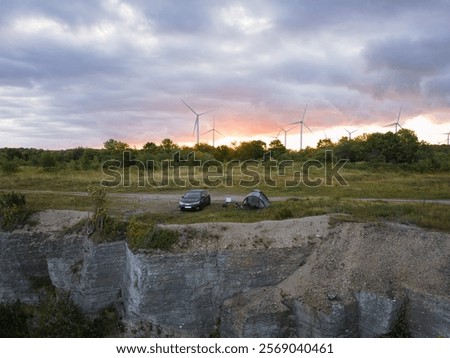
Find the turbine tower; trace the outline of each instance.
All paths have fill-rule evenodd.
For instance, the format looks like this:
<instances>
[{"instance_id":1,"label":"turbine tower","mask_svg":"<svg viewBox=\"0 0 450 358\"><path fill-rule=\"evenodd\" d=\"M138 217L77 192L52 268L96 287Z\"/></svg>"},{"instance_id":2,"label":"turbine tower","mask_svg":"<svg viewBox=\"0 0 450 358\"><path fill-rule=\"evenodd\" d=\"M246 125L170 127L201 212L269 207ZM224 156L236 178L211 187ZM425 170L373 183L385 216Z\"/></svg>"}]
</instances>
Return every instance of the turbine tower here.
<instances>
[{"instance_id":1,"label":"turbine tower","mask_svg":"<svg viewBox=\"0 0 450 358\"><path fill-rule=\"evenodd\" d=\"M277 136L278 139L278 135L279 136L281 132L284 132L284 145L286 149L287 143L287 132L288 132L295 128L293 127L287 130L283 128L280 127L280 130Z\"/></svg>"},{"instance_id":2,"label":"turbine tower","mask_svg":"<svg viewBox=\"0 0 450 358\"><path fill-rule=\"evenodd\" d=\"M300 124L300 152L303 148L302 147L303 127L304 126L312 133L313 133L311 129L304 123L304 119L307 107L307 105L306 105L303 113L302 118L301 120L296 122L290 123L290 125Z\"/></svg>"},{"instance_id":3,"label":"turbine tower","mask_svg":"<svg viewBox=\"0 0 450 358\"><path fill-rule=\"evenodd\" d=\"M351 135L357 131L357 129L352 131L350 131L344 128L345 130L346 132L347 130L348 135L348 139L351 140L351 138L352 140Z\"/></svg>"},{"instance_id":4,"label":"turbine tower","mask_svg":"<svg viewBox=\"0 0 450 358\"><path fill-rule=\"evenodd\" d=\"M395 126L395 133L397 133L398 127L402 128L403 130L403 128L400 124L399 122L402 108L400 107L397 120L396 122L386 125L383 127Z\"/></svg>"},{"instance_id":5,"label":"turbine tower","mask_svg":"<svg viewBox=\"0 0 450 358\"><path fill-rule=\"evenodd\" d=\"M450 132L446 132L448 133L444 133L442 134L447 135L447 145L450 145Z\"/></svg>"},{"instance_id":6,"label":"turbine tower","mask_svg":"<svg viewBox=\"0 0 450 358\"><path fill-rule=\"evenodd\" d=\"M199 144L200 137L199 128L199 117L203 115L214 111L215 110L206 111L208 112L198 113L193 109L185 102L182 100L181 100L196 116L195 125L194 123L194 128L193 132L196 132L196 143Z\"/></svg>"},{"instance_id":7,"label":"turbine tower","mask_svg":"<svg viewBox=\"0 0 450 358\"><path fill-rule=\"evenodd\" d=\"M213 128L203 133L202 134L202 135L212 132L213 134L213 147L215 147L215 133L217 133L223 136L224 136L221 132L216 129L215 128L215 117L213 120Z\"/></svg>"}]
</instances>

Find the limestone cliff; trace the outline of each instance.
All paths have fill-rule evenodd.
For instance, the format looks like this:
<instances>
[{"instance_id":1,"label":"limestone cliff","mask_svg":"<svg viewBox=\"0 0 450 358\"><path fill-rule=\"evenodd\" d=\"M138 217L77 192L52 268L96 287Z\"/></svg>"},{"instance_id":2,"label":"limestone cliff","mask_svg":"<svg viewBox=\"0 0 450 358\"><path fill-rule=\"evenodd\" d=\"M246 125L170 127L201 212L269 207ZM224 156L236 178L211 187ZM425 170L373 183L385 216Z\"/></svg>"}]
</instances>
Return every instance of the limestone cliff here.
<instances>
[{"instance_id":1,"label":"limestone cliff","mask_svg":"<svg viewBox=\"0 0 450 358\"><path fill-rule=\"evenodd\" d=\"M133 335L209 336L215 329L224 337L373 337L387 334L402 323L413 337L450 337L450 235L394 224L373 224L341 222L327 216L309 218L250 224L220 223L170 227L180 232L180 243L170 252L131 252L125 242L94 244L86 236L39 229L10 233L0 233L0 302L10 302L18 299L28 303L37 303L36 282L48 280L56 288L70 292L73 301L89 314L113 304L122 312L124 321L131 327L141 327ZM155 326L159 327L157 332L151 329Z\"/></svg>"}]
</instances>

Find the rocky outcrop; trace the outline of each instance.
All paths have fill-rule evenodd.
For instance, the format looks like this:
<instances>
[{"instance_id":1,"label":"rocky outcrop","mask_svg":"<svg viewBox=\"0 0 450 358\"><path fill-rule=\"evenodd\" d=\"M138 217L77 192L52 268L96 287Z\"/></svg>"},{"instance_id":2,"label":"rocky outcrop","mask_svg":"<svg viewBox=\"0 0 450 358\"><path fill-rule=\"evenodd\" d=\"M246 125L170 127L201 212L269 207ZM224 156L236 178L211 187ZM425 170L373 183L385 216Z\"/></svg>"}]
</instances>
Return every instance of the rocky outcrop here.
<instances>
[{"instance_id":1,"label":"rocky outcrop","mask_svg":"<svg viewBox=\"0 0 450 358\"><path fill-rule=\"evenodd\" d=\"M277 284L294 271L304 262L303 248L294 248L290 250L279 249L267 250L255 250L242 252L229 250L218 252L208 252L193 254L170 254L150 255L128 253L124 295L124 300L127 317L151 321L170 328L174 331L183 331L185 335L207 335L213 331L215 323L220 315L219 309L223 301L239 293L249 291L261 287L270 287Z\"/></svg>"},{"instance_id":2,"label":"rocky outcrop","mask_svg":"<svg viewBox=\"0 0 450 358\"><path fill-rule=\"evenodd\" d=\"M73 300L85 312L91 314L113 304L122 312L124 321L131 326L162 327L157 334L188 337L206 337L216 331L223 337L375 337L387 335L401 325L406 334L416 337L450 337L449 257L450 239L448 234L430 232L392 224L330 223L327 216L286 221L283 232L271 233L268 228L280 224L260 225L261 230L244 245L234 241L223 242L214 230L191 239L184 236L182 240L201 240L201 245L180 246L171 252L133 253L124 242L95 244L83 235L69 234L52 235L31 232L0 233L0 302L11 302L17 300L32 304L39 301L39 286L48 284L70 293ZM235 240L225 224L215 225L216 230L230 236L228 240ZM206 235L212 235L214 242L208 242ZM150 332L134 332L144 336Z\"/></svg>"}]
</instances>

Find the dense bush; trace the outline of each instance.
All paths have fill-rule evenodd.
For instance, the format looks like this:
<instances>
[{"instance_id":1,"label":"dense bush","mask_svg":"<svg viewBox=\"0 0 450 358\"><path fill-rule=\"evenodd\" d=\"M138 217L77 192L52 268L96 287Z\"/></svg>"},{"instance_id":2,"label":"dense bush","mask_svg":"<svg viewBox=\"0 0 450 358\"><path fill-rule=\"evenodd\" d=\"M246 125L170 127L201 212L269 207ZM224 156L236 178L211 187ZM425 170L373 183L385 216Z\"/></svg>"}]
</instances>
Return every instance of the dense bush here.
<instances>
[{"instance_id":1,"label":"dense bush","mask_svg":"<svg viewBox=\"0 0 450 358\"><path fill-rule=\"evenodd\" d=\"M144 223L132 218L128 224L127 231L127 241L131 250L159 250L168 251L179 241L179 234L175 231L163 228L160 227L152 223Z\"/></svg>"},{"instance_id":2,"label":"dense bush","mask_svg":"<svg viewBox=\"0 0 450 358\"><path fill-rule=\"evenodd\" d=\"M24 224L28 218L31 212L27 209L26 204L25 196L14 192L3 194L0 198L0 229L11 231L20 226Z\"/></svg>"},{"instance_id":3,"label":"dense bush","mask_svg":"<svg viewBox=\"0 0 450 358\"><path fill-rule=\"evenodd\" d=\"M13 161L4 161L0 162L0 171L6 174L11 174L15 173L19 170L19 166L17 162Z\"/></svg>"},{"instance_id":4,"label":"dense bush","mask_svg":"<svg viewBox=\"0 0 450 358\"><path fill-rule=\"evenodd\" d=\"M395 133L391 132L363 134L354 138L343 137L335 143L328 139L320 140L316 148L307 147L301 151L287 150L278 139L268 144L260 140L237 143L233 143L229 146L223 145L216 147L203 143L196 144L192 147L181 147L168 138L162 140L159 145L152 142L146 143L141 150L132 148L126 143L112 139L105 142L103 149L84 148L80 147L71 149L54 151L28 148L0 148L0 168L4 174L12 173L17 170L19 166L38 166L47 171L52 171L63 168L71 168L77 170L101 169L101 164L109 160L115 160L123 167L129 167L141 163L148 169L159 168L162 161L170 160L173 166L177 165L180 160L183 165L195 165L198 160L204 162L210 160L224 163L234 160L263 160L270 150L272 158L280 160L291 160L302 162L312 159L322 160L324 150L332 150L336 160L347 159L351 162L364 162L375 165L379 163L406 164L402 169L410 169L420 171L450 171L450 145L431 145L420 141L413 131L406 129L402 129Z\"/></svg>"},{"instance_id":5,"label":"dense bush","mask_svg":"<svg viewBox=\"0 0 450 358\"><path fill-rule=\"evenodd\" d=\"M103 310L94 318L89 318L82 314L78 307L74 305L72 301L68 295L64 293L49 292L46 296L42 298L38 305L33 306L24 304L18 301L11 304L0 304L0 338L26 338L30 337L41 338L94 338L118 336L121 332L122 325L117 312L115 308L111 307Z\"/></svg>"},{"instance_id":6,"label":"dense bush","mask_svg":"<svg viewBox=\"0 0 450 358\"><path fill-rule=\"evenodd\" d=\"M26 312L25 306L21 302L17 301L17 302L10 304L0 304L0 337L5 338L28 337L29 335L27 322L30 317L30 313Z\"/></svg>"}]
</instances>

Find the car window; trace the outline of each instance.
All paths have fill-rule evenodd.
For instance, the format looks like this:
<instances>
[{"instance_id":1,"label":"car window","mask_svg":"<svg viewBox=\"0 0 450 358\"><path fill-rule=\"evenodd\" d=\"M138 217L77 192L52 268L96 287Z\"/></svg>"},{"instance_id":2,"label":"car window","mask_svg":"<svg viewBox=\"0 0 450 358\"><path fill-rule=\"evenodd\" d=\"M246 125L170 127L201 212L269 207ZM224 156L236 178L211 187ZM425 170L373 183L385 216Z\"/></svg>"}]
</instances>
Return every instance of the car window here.
<instances>
[{"instance_id":1,"label":"car window","mask_svg":"<svg viewBox=\"0 0 450 358\"><path fill-rule=\"evenodd\" d=\"M184 197L187 198L198 198L200 197L200 193L196 192L187 192Z\"/></svg>"}]
</instances>

